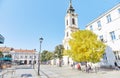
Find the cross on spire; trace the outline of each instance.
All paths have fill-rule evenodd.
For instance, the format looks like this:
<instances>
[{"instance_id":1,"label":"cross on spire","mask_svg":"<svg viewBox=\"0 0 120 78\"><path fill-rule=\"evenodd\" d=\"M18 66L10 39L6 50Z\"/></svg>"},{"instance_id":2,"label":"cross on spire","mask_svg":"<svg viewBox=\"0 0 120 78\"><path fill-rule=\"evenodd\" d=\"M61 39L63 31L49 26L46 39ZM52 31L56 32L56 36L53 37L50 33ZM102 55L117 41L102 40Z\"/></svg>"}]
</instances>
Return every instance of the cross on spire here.
<instances>
[{"instance_id":1,"label":"cross on spire","mask_svg":"<svg viewBox=\"0 0 120 78\"><path fill-rule=\"evenodd\" d=\"M72 0L70 0L70 6L72 6Z\"/></svg>"},{"instance_id":2,"label":"cross on spire","mask_svg":"<svg viewBox=\"0 0 120 78\"><path fill-rule=\"evenodd\" d=\"M72 0L70 0L70 3L72 3Z\"/></svg>"}]
</instances>

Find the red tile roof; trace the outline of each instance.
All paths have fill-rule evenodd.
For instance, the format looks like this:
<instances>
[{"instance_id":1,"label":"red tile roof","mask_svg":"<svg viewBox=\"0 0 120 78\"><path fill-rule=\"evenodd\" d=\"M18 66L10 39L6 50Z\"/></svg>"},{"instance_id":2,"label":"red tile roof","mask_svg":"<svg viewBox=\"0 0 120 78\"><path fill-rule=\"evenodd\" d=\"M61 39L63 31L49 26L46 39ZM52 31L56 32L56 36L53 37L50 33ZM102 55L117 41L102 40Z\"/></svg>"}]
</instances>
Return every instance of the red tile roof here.
<instances>
[{"instance_id":1,"label":"red tile roof","mask_svg":"<svg viewBox=\"0 0 120 78\"><path fill-rule=\"evenodd\" d=\"M5 46L6 47L0 47L0 51L3 52L9 52L10 50L10 48Z\"/></svg>"},{"instance_id":2,"label":"red tile roof","mask_svg":"<svg viewBox=\"0 0 120 78\"><path fill-rule=\"evenodd\" d=\"M23 49L16 49L8 47L4 46L6 47L0 47L0 51L5 52L15 51L16 52L24 52L31 53L35 53L37 51L33 50L29 50L25 49L27 50Z\"/></svg>"},{"instance_id":3,"label":"red tile roof","mask_svg":"<svg viewBox=\"0 0 120 78\"><path fill-rule=\"evenodd\" d=\"M15 52L29 52L34 53L36 51L34 50L29 50L25 49L27 50L19 49L14 49Z\"/></svg>"}]
</instances>

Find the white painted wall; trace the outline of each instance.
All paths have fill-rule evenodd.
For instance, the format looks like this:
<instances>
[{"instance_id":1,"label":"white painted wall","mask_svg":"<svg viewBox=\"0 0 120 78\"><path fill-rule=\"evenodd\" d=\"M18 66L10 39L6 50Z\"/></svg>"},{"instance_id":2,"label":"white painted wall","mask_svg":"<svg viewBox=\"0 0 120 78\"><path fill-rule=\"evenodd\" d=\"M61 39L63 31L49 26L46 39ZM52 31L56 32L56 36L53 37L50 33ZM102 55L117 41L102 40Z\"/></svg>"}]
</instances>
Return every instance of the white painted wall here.
<instances>
[{"instance_id":1,"label":"white painted wall","mask_svg":"<svg viewBox=\"0 0 120 78\"><path fill-rule=\"evenodd\" d=\"M92 31L98 35L98 39L99 39L99 36L102 35L103 35L103 38L105 42L104 42L108 47L109 45L109 49L107 46L106 50L106 53L108 60L107 59L108 63L106 64L110 65L114 65L115 60L116 61L114 53L115 51L119 51L119 56L120 54L120 12L119 14L118 10L120 7L120 3L108 11L97 18L88 24L86 27L87 30L90 30L90 26L92 25L93 29ZM110 31L111 32L114 31L115 33L116 39L114 40L111 39ZM111 16L112 21L108 23L107 20L106 16L110 14ZM100 21L101 21L101 28L98 27L97 22Z\"/></svg>"}]
</instances>

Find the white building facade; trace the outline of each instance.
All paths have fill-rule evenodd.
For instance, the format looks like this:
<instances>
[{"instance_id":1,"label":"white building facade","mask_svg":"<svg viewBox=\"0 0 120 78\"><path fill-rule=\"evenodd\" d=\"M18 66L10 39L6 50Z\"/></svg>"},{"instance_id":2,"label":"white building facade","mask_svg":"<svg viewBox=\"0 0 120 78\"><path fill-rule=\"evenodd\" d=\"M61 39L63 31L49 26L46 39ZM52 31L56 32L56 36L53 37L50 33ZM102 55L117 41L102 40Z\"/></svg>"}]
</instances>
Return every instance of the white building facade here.
<instances>
[{"instance_id":1,"label":"white building facade","mask_svg":"<svg viewBox=\"0 0 120 78\"><path fill-rule=\"evenodd\" d=\"M10 53L12 56L12 58L14 62L18 62L26 64L34 64L32 63L37 64L38 60L38 55L35 50L24 50L20 49L16 49L10 52Z\"/></svg>"},{"instance_id":2,"label":"white building facade","mask_svg":"<svg viewBox=\"0 0 120 78\"><path fill-rule=\"evenodd\" d=\"M36 50L29 50L25 49L27 50L21 49L15 49L8 47L0 47L0 51L2 51L4 56L9 55L11 55L12 59L12 62L20 63L27 64L37 64L38 62L38 52L37 54Z\"/></svg>"},{"instance_id":3,"label":"white building facade","mask_svg":"<svg viewBox=\"0 0 120 78\"><path fill-rule=\"evenodd\" d=\"M107 46L103 59L101 63L102 65L106 65L115 66L116 64L119 65L120 59L120 3L118 4L111 9L105 13L104 13L94 20L88 24L86 25L86 29L89 30L90 30L97 34L98 38L99 39L107 45Z\"/></svg>"},{"instance_id":4,"label":"white building facade","mask_svg":"<svg viewBox=\"0 0 120 78\"><path fill-rule=\"evenodd\" d=\"M75 31L79 30L78 25L78 14L75 13L75 10L72 5L72 2L70 1L69 7L68 7L66 16L65 17L65 35L63 41L63 45L65 50L66 50L70 49L69 44L70 43L68 43L71 38L71 33ZM67 56L63 56L63 61L65 66L66 65L70 63L72 63L72 59Z\"/></svg>"}]
</instances>

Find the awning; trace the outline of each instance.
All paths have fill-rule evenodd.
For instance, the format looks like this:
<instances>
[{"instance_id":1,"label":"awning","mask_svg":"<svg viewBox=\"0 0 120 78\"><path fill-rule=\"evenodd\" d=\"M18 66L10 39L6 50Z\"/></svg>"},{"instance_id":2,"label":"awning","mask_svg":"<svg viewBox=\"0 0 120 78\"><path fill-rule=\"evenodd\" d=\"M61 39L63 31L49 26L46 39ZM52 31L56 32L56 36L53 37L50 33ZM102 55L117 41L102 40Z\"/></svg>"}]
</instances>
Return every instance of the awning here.
<instances>
[{"instance_id":1,"label":"awning","mask_svg":"<svg viewBox=\"0 0 120 78\"><path fill-rule=\"evenodd\" d=\"M11 61L13 59L8 57L2 57L4 58L0 58L0 60L7 61Z\"/></svg>"}]
</instances>

